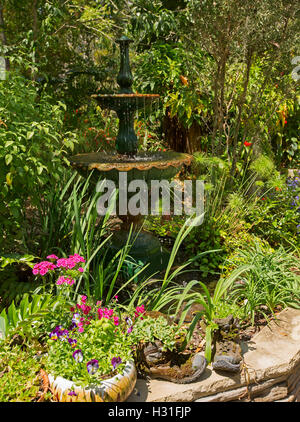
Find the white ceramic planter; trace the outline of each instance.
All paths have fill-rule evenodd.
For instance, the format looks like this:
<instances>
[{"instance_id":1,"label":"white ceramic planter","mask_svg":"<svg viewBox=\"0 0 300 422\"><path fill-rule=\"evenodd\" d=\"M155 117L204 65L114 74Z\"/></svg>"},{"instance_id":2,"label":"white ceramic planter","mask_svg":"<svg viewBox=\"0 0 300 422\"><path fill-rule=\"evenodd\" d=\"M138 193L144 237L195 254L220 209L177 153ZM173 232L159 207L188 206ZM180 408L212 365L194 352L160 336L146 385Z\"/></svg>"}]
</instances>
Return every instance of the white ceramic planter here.
<instances>
[{"instance_id":1,"label":"white ceramic planter","mask_svg":"<svg viewBox=\"0 0 300 422\"><path fill-rule=\"evenodd\" d=\"M81 402L124 402L133 390L136 383L137 375L136 369L133 361L127 362L122 374L115 375L114 377L104 380L98 386L92 385L84 387L76 385L74 382L59 376L55 378L50 374L48 374L50 386L54 394L58 399L59 401L66 402L74 401ZM74 391L77 395L69 395L70 391Z\"/></svg>"}]
</instances>

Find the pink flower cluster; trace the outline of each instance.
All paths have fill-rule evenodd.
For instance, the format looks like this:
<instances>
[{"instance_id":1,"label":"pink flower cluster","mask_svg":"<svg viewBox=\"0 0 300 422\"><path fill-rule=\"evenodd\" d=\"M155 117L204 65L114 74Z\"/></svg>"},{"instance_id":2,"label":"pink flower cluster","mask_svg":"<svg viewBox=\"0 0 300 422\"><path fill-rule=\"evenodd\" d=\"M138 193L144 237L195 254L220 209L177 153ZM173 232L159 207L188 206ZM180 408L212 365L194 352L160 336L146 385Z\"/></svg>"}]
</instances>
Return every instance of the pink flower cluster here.
<instances>
[{"instance_id":1,"label":"pink flower cluster","mask_svg":"<svg viewBox=\"0 0 300 422\"><path fill-rule=\"evenodd\" d=\"M80 310L82 311L84 315L88 315L91 310L91 307L87 305L84 303L80 305L78 304L76 305L78 309L82 309Z\"/></svg>"},{"instance_id":2,"label":"pink flower cluster","mask_svg":"<svg viewBox=\"0 0 300 422\"><path fill-rule=\"evenodd\" d=\"M67 284L71 286L72 285L75 283L75 280L70 278L71 277L60 276L57 281L56 284L58 285Z\"/></svg>"},{"instance_id":3,"label":"pink flower cluster","mask_svg":"<svg viewBox=\"0 0 300 422\"><path fill-rule=\"evenodd\" d=\"M82 333L84 330L84 325L86 325L90 324L90 322L85 320L82 316L80 319L80 322L78 324L78 329L79 333Z\"/></svg>"},{"instance_id":4,"label":"pink flower cluster","mask_svg":"<svg viewBox=\"0 0 300 422\"><path fill-rule=\"evenodd\" d=\"M113 316L113 309L103 308L98 308L97 312L98 314L98 318L100 319L104 318L109 319L112 317L115 327L119 325L119 317L117 316Z\"/></svg>"},{"instance_id":5,"label":"pink flower cluster","mask_svg":"<svg viewBox=\"0 0 300 422\"><path fill-rule=\"evenodd\" d=\"M57 266L52 263L47 261L42 261L42 262L35 264L32 271L34 275L35 275L39 274L43 276L44 275L50 270L54 270L56 267Z\"/></svg>"},{"instance_id":6,"label":"pink flower cluster","mask_svg":"<svg viewBox=\"0 0 300 422\"><path fill-rule=\"evenodd\" d=\"M48 256L47 255L47 259L51 259L50 260L52 259L55 260L59 258L55 255L53 254Z\"/></svg>"},{"instance_id":7,"label":"pink flower cluster","mask_svg":"<svg viewBox=\"0 0 300 422\"><path fill-rule=\"evenodd\" d=\"M63 268L67 270L74 269L80 262L84 263L85 259L78 254L70 255L69 258L59 258L53 254L46 257L52 262L47 261L43 261L39 263L34 265L33 270L33 274L35 275L39 274L43 276L50 270L59 269ZM57 284L60 285L66 283L70 285L74 284L74 280L67 277L59 277ZM83 273L84 269L81 267L77 267L76 270ZM55 265L54 262L55 260L57 260Z\"/></svg>"},{"instance_id":8,"label":"pink flower cluster","mask_svg":"<svg viewBox=\"0 0 300 422\"><path fill-rule=\"evenodd\" d=\"M80 309L83 313L84 315L88 315L91 310L91 307L86 304L87 296L83 295L81 297L81 305L79 304L76 305L78 309Z\"/></svg>"},{"instance_id":9,"label":"pink flower cluster","mask_svg":"<svg viewBox=\"0 0 300 422\"><path fill-rule=\"evenodd\" d=\"M57 267L62 267L68 269L73 269L77 264L81 262L85 262L85 259L79 255L77 254L73 254L75 255L70 255L69 258L61 258L57 260L57 264L56 262ZM77 269L81 272L83 272L83 268L81 267L80 267Z\"/></svg>"},{"instance_id":10,"label":"pink flower cluster","mask_svg":"<svg viewBox=\"0 0 300 422\"><path fill-rule=\"evenodd\" d=\"M77 304L76 307L80 310L81 310L84 315L88 315L90 313L91 309L91 307L86 304L87 296L83 295L81 297L81 304ZM87 321L84 317L80 317L80 314L75 314L78 315L79 321L77 325L78 326L78 330L81 334L84 330L84 325L86 325L90 324L89 318L90 320L92 317L93 316L89 315ZM73 311L76 309L72 308L71 307L71 311Z\"/></svg>"},{"instance_id":11,"label":"pink flower cluster","mask_svg":"<svg viewBox=\"0 0 300 422\"><path fill-rule=\"evenodd\" d=\"M136 318L140 316L141 315L145 314L146 310L145 312L145 308L144 305L140 305L142 306L137 306L135 312L135 316Z\"/></svg>"}]
</instances>

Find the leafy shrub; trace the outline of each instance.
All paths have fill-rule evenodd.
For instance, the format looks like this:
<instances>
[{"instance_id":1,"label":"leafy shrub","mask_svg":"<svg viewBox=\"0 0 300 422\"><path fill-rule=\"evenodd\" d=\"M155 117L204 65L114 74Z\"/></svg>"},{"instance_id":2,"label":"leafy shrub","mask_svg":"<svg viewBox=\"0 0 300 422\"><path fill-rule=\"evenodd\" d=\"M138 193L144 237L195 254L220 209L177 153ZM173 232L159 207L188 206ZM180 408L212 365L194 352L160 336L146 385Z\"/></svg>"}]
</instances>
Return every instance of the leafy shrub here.
<instances>
[{"instance_id":1,"label":"leafy shrub","mask_svg":"<svg viewBox=\"0 0 300 422\"><path fill-rule=\"evenodd\" d=\"M32 337L33 333L32 329L42 321L46 314L57 311L55 310L60 303L59 298L45 294L43 295L33 294L31 299L28 293L25 293L17 308L13 300L8 309L3 309L0 315L0 330L2 334L2 339L18 328L23 327L28 337Z\"/></svg>"},{"instance_id":2,"label":"leafy shrub","mask_svg":"<svg viewBox=\"0 0 300 422\"><path fill-rule=\"evenodd\" d=\"M193 264L196 268L200 270L201 277L205 278L209 275L215 275L220 273L220 265L224 262L226 251L222 247L222 240L220 228L214 224L215 222L213 217L198 227L191 233L185 243L186 250L192 255L196 256L208 250L217 250L217 253L207 256L203 256L195 261Z\"/></svg>"},{"instance_id":3,"label":"leafy shrub","mask_svg":"<svg viewBox=\"0 0 300 422\"><path fill-rule=\"evenodd\" d=\"M267 240L271 245L275 247L281 244L287 247L294 246L299 247L300 238L298 233L299 229L300 204L299 200L300 188L300 180L298 175L293 178L287 178L284 184L275 185L266 192L261 198L256 201L256 206L248 209L247 220L251 225L251 232Z\"/></svg>"},{"instance_id":4,"label":"leafy shrub","mask_svg":"<svg viewBox=\"0 0 300 422\"><path fill-rule=\"evenodd\" d=\"M203 282L195 280L190 281L182 292L178 296L177 302L178 302L177 308L175 314L177 314L184 301L186 302L179 321L179 327L183 322L187 313L192 305L199 304L203 306L203 310L196 313L189 327L185 342L189 341L199 320L203 319L205 327L205 337L206 341L205 352L205 358L209 363L211 360L213 332L219 327L214 321L216 318L220 316L220 309L225 301L226 302L228 292L234 283L249 267L248 265L243 265L233 271L231 275L225 279L224 278L220 278L215 286L213 294L210 293L207 287ZM236 306L229 310L227 306L228 313L236 313Z\"/></svg>"},{"instance_id":5,"label":"leafy shrub","mask_svg":"<svg viewBox=\"0 0 300 422\"><path fill-rule=\"evenodd\" d=\"M30 269L33 265L34 256L30 255L24 255L13 253L15 254L6 254L0 255L0 310L10 304L14 300L16 304L22 299L22 295L27 292L32 291L36 288L36 285L28 280L28 273L31 273Z\"/></svg>"},{"instance_id":6,"label":"leafy shrub","mask_svg":"<svg viewBox=\"0 0 300 422\"><path fill-rule=\"evenodd\" d=\"M0 206L2 230L4 235L0 242L5 242L7 247L8 237L10 233L20 237L17 231L21 225L25 215L26 201L29 197L33 205L43 193L43 189L59 179L64 164L69 163L63 154L73 149L76 139L72 133L65 133L63 127L65 105L60 102L56 102L48 95L41 93L39 97L36 84L17 74L12 73L7 80L2 82L0 93L0 111L1 115L0 128L0 181L2 188L0 194Z\"/></svg>"},{"instance_id":7,"label":"leafy shrub","mask_svg":"<svg viewBox=\"0 0 300 422\"><path fill-rule=\"evenodd\" d=\"M270 179L273 175L275 171L275 165L272 160L268 157L262 154L251 163L250 168L253 171L261 178L264 180L266 180Z\"/></svg>"},{"instance_id":8,"label":"leafy shrub","mask_svg":"<svg viewBox=\"0 0 300 422\"><path fill-rule=\"evenodd\" d=\"M234 285L228 296L229 300L241 306L244 311L244 319L250 318L253 325L255 318L259 313L265 313L261 310L265 307L272 313L277 305L284 307L288 306L300 308L300 278L299 274L300 262L295 256L287 252L281 247L275 250L270 250L257 242L252 246L248 245L246 249L241 249L237 250L233 257L227 260L237 269L247 264L251 266Z\"/></svg>"}]
</instances>

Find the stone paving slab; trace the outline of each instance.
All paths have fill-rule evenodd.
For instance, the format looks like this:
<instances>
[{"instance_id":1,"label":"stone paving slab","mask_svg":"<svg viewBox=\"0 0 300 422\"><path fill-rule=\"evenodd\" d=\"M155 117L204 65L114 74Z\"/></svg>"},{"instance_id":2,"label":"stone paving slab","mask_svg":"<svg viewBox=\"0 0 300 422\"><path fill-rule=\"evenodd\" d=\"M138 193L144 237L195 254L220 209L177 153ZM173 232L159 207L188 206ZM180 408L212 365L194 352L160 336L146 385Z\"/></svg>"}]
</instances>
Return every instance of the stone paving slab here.
<instances>
[{"instance_id":1,"label":"stone paving slab","mask_svg":"<svg viewBox=\"0 0 300 422\"><path fill-rule=\"evenodd\" d=\"M200 381L189 384L177 384L161 380L144 380L138 379L134 391L126 401L131 402L171 402L184 401L188 402L195 401L202 398L205 402L205 398L219 393L237 389L252 383L256 385L261 382L269 381L269 384L272 379L281 379L290 374L299 366L300 360L300 310L287 308L277 315L277 321L271 321L270 325L265 327L248 342L242 344L243 355L245 364L247 369L238 374L230 375L223 375L212 370L211 365L208 365L205 371L202 375Z\"/></svg>"}]
</instances>

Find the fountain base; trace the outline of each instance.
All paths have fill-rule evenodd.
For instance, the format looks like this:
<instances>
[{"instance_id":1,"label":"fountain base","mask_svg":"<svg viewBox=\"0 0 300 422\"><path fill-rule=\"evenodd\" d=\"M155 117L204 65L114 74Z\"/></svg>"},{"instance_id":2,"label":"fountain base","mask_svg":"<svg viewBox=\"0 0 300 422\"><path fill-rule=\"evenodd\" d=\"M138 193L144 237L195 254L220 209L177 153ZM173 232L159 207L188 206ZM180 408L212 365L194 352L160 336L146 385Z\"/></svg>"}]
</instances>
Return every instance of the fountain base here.
<instances>
[{"instance_id":1,"label":"fountain base","mask_svg":"<svg viewBox=\"0 0 300 422\"><path fill-rule=\"evenodd\" d=\"M158 272L162 271L166 268L169 258L169 252L161 244L158 238L148 232L142 231L138 232L132 232L129 243L131 247L128 255L133 258L137 264L142 266L149 264L147 268L141 273L141 277L144 278L148 277ZM109 248L112 255L115 255L119 250L125 246L129 235L129 231L121 229L113 234Z\"/></svg>"}]
</instances>

